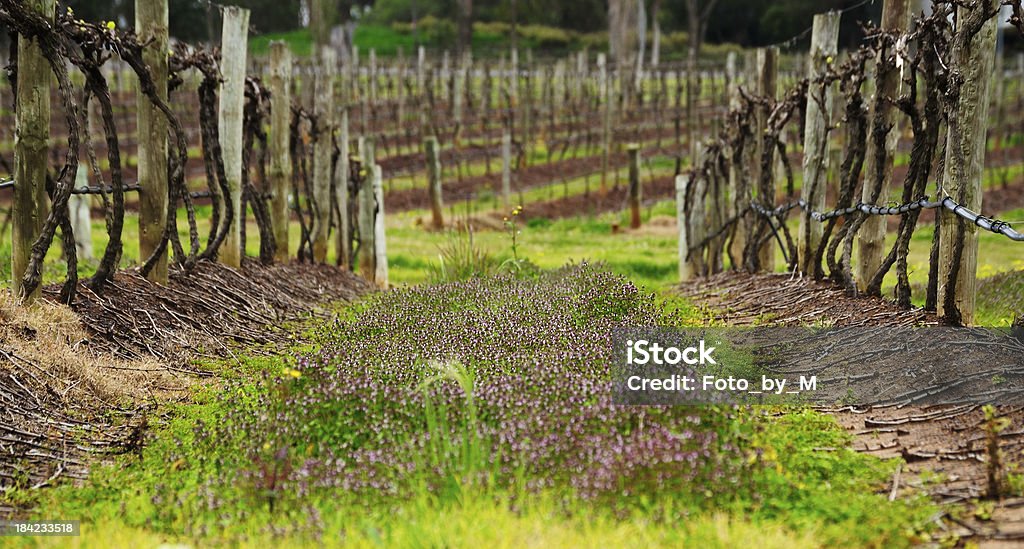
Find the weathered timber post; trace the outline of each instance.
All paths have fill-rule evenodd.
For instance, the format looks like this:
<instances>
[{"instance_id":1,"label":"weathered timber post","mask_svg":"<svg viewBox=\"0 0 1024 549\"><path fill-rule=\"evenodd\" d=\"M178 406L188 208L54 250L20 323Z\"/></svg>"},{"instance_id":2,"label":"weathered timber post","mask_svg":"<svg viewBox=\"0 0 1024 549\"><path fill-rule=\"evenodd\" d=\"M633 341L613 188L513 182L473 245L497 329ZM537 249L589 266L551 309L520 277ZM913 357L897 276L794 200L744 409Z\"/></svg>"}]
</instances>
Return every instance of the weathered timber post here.
<instances>
[{"instance_id":1,"label":"weathered timber post","mask_svg":"<svg viewBox=\"0 0 1024 549\"><path fill-rule=\"evenodd\" d=\"M977 34L961 44L963 28L959 28L954 36L950 67L962 74L962 82L959 88L959 101L954 114L957 127L950 130L946 150L944 183L946 194L968 209L979 213L982 206L982 178L986 145L986 129L988 124L989 90L994 62L997 26L996 18L992 17L986 20ZM944 208L940 212L940 236L937 313L955 324L972 325L975 313L978 242L977 227ZM957 20L960 25L978 15L971 10L958 7ZM982 3L986 10L994 0Z\"/></svg>"},{"instance_id":2,"label":"weathered timber post","mask_svg":"<svg viewBox=\"0 0 1024 549\"><path fill-rule=\"evenodd\" d=\"M875 58L875 99L871 101L872 111L868 122L869 150L874 151L873 137L878 133L885 136L884 158L879 159L873 151L865 155L865 183L862 190L862 201L870 203L877 177L881 176L881 193L878 201L886 204L890 191L896 150L899 138L899 128L894 125L896 113L894 103L887 98L898 98L901 85L901 73L896 70L884 70L882 59ZM861 290L865 290L870 280L881 265L884 253L887 219L882 216L867 216L857 234L858 260L854 277ZM881 24L884 31L904 30L909 28L911 15L916 4L910 0L885 0ZM890 128L887 132L881 128Z\"/></svg>"},{"instance_id":3,"label":"weathered timber post","mask_svg":"<svg viewBox=\"0 0 1024 549\"><path fill-rule=\"evenodd\" d=\"M641 210L642 190L640 178L641 159L640 156L640 145L636 143L632 143L627 146L627 150L629 159L629 203L631 215L631 229L639 229L641 225Z\"/></svg>"},{"instance_id":4,"label":"weathered timber post","mask_svg":"<svg viewBox=\"0 0 1024 549\"><path fill-rule=\"evenodd\" d=\"M772 154L764 149L763 135L765 135L769 113L766 106L759 106L755 111L755 159L751 170L753 182L761 184L763 177L762 170L767 169L773 172L767 175L767 183L756 189L757 196L767 208L774 207L775 197L775 162L763 167L762 162L764 154ZM758 95L774 98L778 96L778 67L779 49L775 47L757 49L754 69L755 73L754 84ZM758 251L760 270L774 271L775 257L775 240L768 239Z\"/></svg>"},{"instance_id":5,"label":"weathered timber post","mask_svg":"<svg viewBox=\"0 0 1024 549\"><path fill-rule=\"evenodd\" d=\"M287 44L282 41L273 41L271 45L270 85L271 91L271 131L269 147L270 158L271 218L276 245L274 261L287 262L289 258L289 220L288 199L292 171L289 144L290 136L292 56Z\"/></svg>"},{"instance_id":6,"label":"weathered timber post","mask_svg":"<svg viewBox=\"0 0 1024 549\"><path fill-rule=\"evenodd\" d=\"M424 141L424 147L426 158L426 166L429 183L429 192L432 214L432 224L435 229L440 229L444 227L443 212L442 185L442 172L440 160L440 146L438 140L435 136L428 136Z\"/></svg>"},{"instance_id":7,"label":"weathered timber post","mask_svg":"<svg viewBox=\"0 0 1024 549\"><path fill-rule=\"evenodd\" d=\"M734 52L729 52L726 61L726 88L728 96L728 109L737 108L739 104L739 74L737 68L737 54ZM738 206L737 199L739 173L737 167L734 162L728 161L728 167L726 196L727 194L726 209L726 216L730 218L735 215ZM729 151L731 161L731 147Z\"/></svg>"},{"instance_id":8,"label":"weathered timber post","mask_svg":"<svg viewBox=\"0 0 1024 549\"><path fill-rule=\"evenodd\" d=\"M50 68L36 41L21 39L18 44L17 108L15 114L15 182L12 209L12 295L30 301L39 296L40 291L38 287L29 295L23 295L22 282L29 263L32 245L41 233L47 214L49 200L46 191L47 158L51 115L50 94L52 75ZM48 18L52 17L54 10L54 0L30 0L30 6Z\"/></svg>"},{"instance_id":9,"label":"weathered timber post","mask_svg":"<svg viewBox=\"0 0 1024 549\"><path fill-rule=\"evenodd\" d=\"M822 211L825 206L827 185L826 178L829 158L828 154L829 130L833 123L834 85L829 85L827 89L814 83L815 79L823 76L837 55L840 17L840 13L833 11L814 16L811 47L808 63L809 77L812 83L809 88L805 124L803 167L803 183L801 189L801 197L809 207L801 214L798 241L798 270L804 273L815 274L814 257L823 235L823 225L810 217L810 210Z\"/></svg>"},{"instance_id":10,"label":"weathered timber post","mask_svg":"<svg viewBox=\"0 0 1024 549\"><path fill-rule=\"evenodd\" d=\"M527 165L531 157L531 152L533 148L533 102L534 84L532 75L534 70L532 50L527 48L526 55L526 62L525 75L523 83L523 90L524 96L521 109L522 115L522 140L525 162Z\"/></svg>"},{"instance_id":11,"label":"weathered timber post","mask_svg":"<svg viewBox=\"0 0 1024 549\"><path fill-rule=\"evenodd\" d=\"M463 106L464 89L464 78L466 73L468 60L468 51L460 58L456 72L454 76L451 103L452 101L452 116L456 128L455 141L457 146L460 132L462 131Z\"/></svg>"},{"instance_id":12,"label":"weathered timber post","mask_svg":"<svg viewBox=\"0 0 1024 549\"><path fill-rule=\"evenodd\" d=\"M229 196L225 200L231 200L234 208L234 217L219 256L223 264L236 268L240 267L244 252L241 248L241 224L245 214L241 207L242 183L243 117L249 10L232 6L223 8L222 55L221 71L224 79L220 96L219 125L222 151L229 191Z\"/></svg>"},{"instance_id":13,"label":"weathered timber post","mask_svg":"<svg viewBox=\"0 0 1024 549\"><path fill-rule=\"evenodd\" d=\"M322 263L326 261L331 213L332 162L333 144L332 140L333 124L333 84L336 61L336 54L332 48L325 46L319 49L319 63L315 78L315 111L317 118L317 132L314 145L313 188L313 196L315 204L315 215L311 237L314 262Z\"/></svg>"},{"instance_id":14,"label":"weathered timber post","mask_svg":"<svg viewBox=\"0 0 1024 549\"><path fill-rule=\"evenodd\" d=\"M376 249L374 241L376 232L375 221L377 206L374 191L374 172L375 160L374 141L369 138L360 138L361 168L362 175L357 199L358 203L359 248L358 260L359 272L366 280L373 281L376 275Z\"/></svg>"},{"instance_id":15,"label":"weathered timber post","mask_svg":"<svg viewBox=\"0 0 1024 549\"><path fill-rule=\"evenodd\" d=\"M509 90L513 107L517 109L518 113L519 103L519 62L518 49L512 47L510 54L511 65Z\"/></svg>"},{"instance_id":16,"label":"weathered timber post","mask_svg":"<svg viewBox=\"0 0 1024 549\"><path fill-rule=\"evenodd\" d=\"M69 219L72 225L78 259L94 259L94 253L91 235L91 225L90 214L91 200L87 194L73 194L68 200ZM86 189L89 184L88 169L85 165L80 165L76 173L75 190Z\"/></svg>"},{"instance_id":17,"label":"weathered timber post","mask_svg":"<svg viewBox=\"0 0 1024 549\"><path fill-rule=\"evenodd\" d=\"M371 48L369 54L369 74L368 78L369 100L371 104L375 104L377 100L378 88L378 81L377 58L375 49Z\"/></svg>"},{"instance_id":18,"label":"weathered timber post","mask_svg":"<svg viewBox=\"0 0 1024 549\"><path fill-rule=\"evenodd\" d=\"M423 46L419 46L417 50L416 80L417 90L419 95L423 95L425 93L424 89L425 83L425 49Z\"/></svg>"},{"instance_id":19,"label":"weathered timber post","mask_svg":"<svg viewBox=\"0 0 1024 549\"><path fill-rule=\"evenodd\" d=\"M164 230L167 224L168 194L168 122L165 116L140 90L137 94L138 158L140 255L142 259L149 258L162 242ZM140 42L146 45L143 51L143 60L149 68L157 88L155 93L166 102L168 95L168 53L169 49L168 24L168 0L136 0L136 28ZM154 282L166 283L168 279L168 261L166 249L147 277Z\"/></svg>"},{"instance_id":20,"label":"weathered timber post","mask_svg":"<svg viewBox=\"0 0 1024 549\"><path fill-rule=\"evenodd\" d=\"M374 202L376 207L373 226L374 230L373 246L374 266L374 276L373 280L379 288L387 289L389 285L388 276L388 267L385 232L384 194L383 189L383 176L382 167L378 164L374 164L372 172L372 186Z\"/></svg>"},{"instance_id":21,"label":"weathered timber post","mask_svg":"<svg viewBox=\"0 0 1024 549\"><path fill-rule=\"evenodd\" d=\"M502 154L502 196L505 209L508 210L511 205L511 143L512 145L511 133L506 129L502 136L501 148Z\"/></svg>"},{"instance_id":22,"label":"weathered timber post","mask_svg":"<svg viewBox=\"0 0 1024 549\"><path fill-rule=\"evenodd\" d=\"M603 197L607 192L607 183L610 164L612 124L612 100L613 94L607 62L605 54L599 53L597 62L599 69L599 91L603 108L602 143L602 156L600 190Z\"/></svg>"},{"instance_id":23,"label":"weathered timber post","mask_svg":"<svg viewBox=\"0 0 1024 549\"><path fill-rule=\"evenodd\" d=\"M340 112L338 134L339 159L334 176L334 184L335 202L339 218L335 238L335 248L337 265L347 269L351 269L351 255L352 231L351 226L349 198L350 160L350 139L348 105L343 104Z\"/></svg>"},{"instance_id":24,"label":"weathered timber post","mask_svg":"<svg viewBox=\"0 0 1024 549\"><path fill-rule=\"evenodd\" d=\"M706 217L707 202L706 198L707 186L707 180L695 172L691 177L691 183L693 190L691 210L688 220L688 230L691 246L704 241L707 232ZM700 249L688 255L691 271L696 275L701 276L706 274L707 270L705 265L704 250ZM698 165L703 163L704 148L701 144L697 149L697 159Z\"/></svg>"},{"instance_id":25,"label":"weathered timber post","mask_svg":"<svg viewBox=\"0 0 1024 549\"><path fill-rule=\"evenodd\" d=\"M677 216L679 263L678 264L680 281L686 281L692 279L695 274L693 269L689 251L691 236L688 231L689 219L686 210L686 197L688 193L691 178L690 174L680 174L675 177Z\"/></svg>"}]
</instances>

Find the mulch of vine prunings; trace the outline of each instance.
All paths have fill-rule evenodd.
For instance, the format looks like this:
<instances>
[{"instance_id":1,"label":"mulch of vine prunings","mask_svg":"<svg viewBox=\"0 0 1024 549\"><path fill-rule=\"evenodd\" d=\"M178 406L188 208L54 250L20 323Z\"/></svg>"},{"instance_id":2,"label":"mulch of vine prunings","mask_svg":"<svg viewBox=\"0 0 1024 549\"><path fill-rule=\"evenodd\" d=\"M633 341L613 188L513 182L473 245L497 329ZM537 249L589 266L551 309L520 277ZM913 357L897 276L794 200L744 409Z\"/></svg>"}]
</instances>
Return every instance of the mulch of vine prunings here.
<instances>
[{"instance_id":1,"label":"mulch of vine prunings","mask_svg":"<svg viewBox=\"0 0 1024 549\"><path fill-rule=\"evenodd\" d=\"M75 301L71 306L91 334L89 346L126 358L155 357L163 362L185 368L190 359L202 355L225 356L230 354L228 344L261 345L280 341L289 335L283 331L274 329L303 315L319 312L325 303L351 300L371 290L371 286L355 274L332 266L301 263L265 265L247 259L241 270L235 270L216 262L201 261L189 272L173 267L167 286L150 282L132 270L120 271L102 293L92 292L82 282ZM43 290L46 296L56 299L60 288L53 286Z\"/></svg>"},{"instance_id":2,"label":"mulch of vine prunings","mask_svg":"<svg viewBox=\"0 0 1024 549\"><path fill-rule=\"evenodd\" d=\"M1011 497L1000 500L983 500L989 489L988 468L991 459L983 409L978 405L969 404L958 406L902 406L826 409L854 437L853 449L882 458L901 458L904 462L886 488L891 499L925 493L939 502L952 504L936 520L942 535L959 536L961 541L978 541L983 547L1018 546L1024 541L1024 497ZM924 326L940 324L940 319L922 310L903 310L885 299L849 297L839 286L784 274L750 274L730 272L685 283L679 287L680 293L710 307L718 318L730 325L784 325L821 324L839 326ZM1001 407L998 413L1009 420L1009 425L995 436L1003 463L996 477L1005 480L1006 471L1024 472L1024 407Z\"/></svg>"},{"instance_id":3,"label":"mulch of vine prunings","mask_svg":"<svg viewBox=\"0 0 1024 549\"><path fill-rule=\"evenodd\" d=\"M989 489L990 435L998 442L1002 463L997 472L997 481L1005 484L1007 472L1016 469L1019 474L1024 468L1024 407L1003 407L998 410L1000 416L1009 420L1009 425L997 434L985 429L985 414L980 405L959 406L847 408L830 411L841 425L854 436L853 449L882 458L902 458L904 463L893 477L888 488L891 498L926 493L938 502L952 504L944 515L936 519L944 532L961 537L961 543L967 540L980 542L982 547L1019 547L1024 541L1024 497L1006 497L1002 499L985 499Z\"/></svg>"},{"instance_id":4,"label":"mulch of vine prunings","mask_svg":"<svg viewBox=\"0 0 1024 549\"><path fill-rule=\"evenodd\" d=\"M883 298L855 297L847 295L844 289L831 283L786 273L752 274L730 271L684 283L679 288L680 293L717 311L718 318L730 325L795 325L815 323L830 326L917 326L940 325L940 319L933 314L917 309L902 310Z\"/></svg>"}]
</instances>

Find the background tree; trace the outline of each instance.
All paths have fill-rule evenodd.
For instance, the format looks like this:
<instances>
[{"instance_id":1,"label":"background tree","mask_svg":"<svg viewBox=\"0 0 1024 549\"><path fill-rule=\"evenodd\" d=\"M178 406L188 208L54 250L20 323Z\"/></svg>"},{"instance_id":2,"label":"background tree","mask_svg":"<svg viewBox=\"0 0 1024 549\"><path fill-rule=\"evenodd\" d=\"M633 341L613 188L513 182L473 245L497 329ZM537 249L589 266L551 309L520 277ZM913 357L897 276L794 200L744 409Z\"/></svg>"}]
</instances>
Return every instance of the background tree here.
<instances>
[{"instance_id":1,"label":"background tree","mask_svg":"<svg viewBox=\"0 0 1024 549\"><path fill-rule=\"evenodd\" d=\"M638 0L609 0L608 7L609 51L611 57L619 68L623 68L631 66L638 44Z\"/></svg>"},{"instance_id":2,"label":"background tree","mask_svg":"<svg viewBox=\"0 0 1024 549\"><path fill-rule=\"evenodd\" d=\"M700 85L697 61L700 49L703 43L709 21L719 0L686 0L688 29L687 82L687 95L686 106L691 162L696 165L697 159L697 145L700 122L696 108L695 96Z\"/></svg>"},{"instance_id":3,"label":"background tree","mask_svg":"<svg viewBox=\"0 0 1024 549\"><path fill-rule=\"evenodd\" d=\"M472 41L473 7L473 0L458 0L458 26L456 47L457 53L461 55L465 51L470 48Z\"/></svg>"}]
</instances>

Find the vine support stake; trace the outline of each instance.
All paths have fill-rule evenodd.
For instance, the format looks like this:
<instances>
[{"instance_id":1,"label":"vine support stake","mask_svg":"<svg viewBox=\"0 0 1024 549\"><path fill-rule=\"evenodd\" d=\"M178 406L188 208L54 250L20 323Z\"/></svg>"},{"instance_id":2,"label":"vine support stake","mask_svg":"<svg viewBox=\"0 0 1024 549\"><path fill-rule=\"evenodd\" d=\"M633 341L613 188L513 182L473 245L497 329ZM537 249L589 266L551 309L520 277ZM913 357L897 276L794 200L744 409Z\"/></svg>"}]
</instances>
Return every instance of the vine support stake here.
<instances>
[{"instance_id":1,"label":"vine support stake","mask_svg":"<svg viewBox=\"0 0 1024 549\"><path fill-rule=\"evenodd\" d=\"M351 172L349 156L350 152L349 116L347 103L343 101L340 111L338 140L339 158L334 176L335 180L334 186L335 200L339 217L335 239L335 246L337 265L343 268L351 270L351 257L352 235L349 196L349 183Z\"/></svg>"},{"instance_id":2,"label":"vine support stake","mask_svg":"<svg viewBox=\"0 0 1024 549\"><path fill-rule=\"evenodd\" d=\"M692 175L688 173L675 176L678 237L678 264L680 281L684 282L695 277L697 272L689 250L691 243L695 241L689 229L692 224L686 208L686 204L692 179Z\"/></svg>"},{"instance_id":3,"label":"vine support stake","mask_svg":"<svg viewBox=\"0 0 1024 549\"><path fill-rule=\"evenodd\" d=\"M775 172L777 166L774 162L768 165L763 164L764 156L773 156L770 151L766 151L763 137L767 130L770 113L767 106L759 105L755 110L755 145L754 149L755 153L751 180L759 183L768 182L761 188L755 188L756 198L764 201L766 207L770 208L774 206L775 198L775 173L768 174L766 179L762 172L763 168ZM756 49L753 80L757 95L776 99L778 95L778 67L779 51L778 47ZM761 270L773 272L775 264L775 242L769 239L758 250L759 263Z\"/></svg>"},{"instance_id":4,"label":"vine support stake","mask_svg":"<svg viewBox=\"0 0 1024 549\"><path fill-rule=\"evenodd\" d=\"M161 245L168 218L168 136L169 126L166 117L140 89L137 93L137 118L139 142L138 162L139 200L139 223L140 257L147 258ZM169 27L168 0L136 0L136 27L139 31L139 41L145 45L142 56L151 73L158 97L167 102L168 97L168 77ZM150 281L166 284L168 279L168 259L166 249L147 276Z\"/></svg>"},{"instance_id":5,"label":"vine support stake","mask_svg":"<svg viewBox=\"0 0 1024 549\"><path fill-rule=\"evenodd\" d=\"M502 156L502 196L505 209L509 210L511 206L511 143L512 145L511 133L506 129L502 136L501 146Z\"/></svg>"},{"instance_id":6,"label":"vine support stake","mask_svg":"<svg viewBox=\"0 0 1024 549\"><path fill-rule=\"evenodd\" d=\"M442 183L442 172L440 160L440 146L438 140L435 136L428 136L424 141L424 148L426 157L427 173L429 180L429 191L432 214L433 229L440 229L444 227L443 212Z\"/></svg>"},{"instance_id":7,"label":"vine support stake","mask_svg":"<svg viewBox=\"0 0 1024 549\"><path fill-rule=\"evenodd\" d=\"M800 218L798 253L798 271L814 275L816 271L814 264L815 253L823 236L824 227L821 223L811 220L809 210L824 211L827 187L826 180L829 158L828 152L829 128L833 123L834 85L830 84L825 89L814 81L823 77L837 57L840 20L840 12L833 11L814 16L810 54L808 60L809 79L811 83L808 89L807 109L805 119L803 170L803 183L801 187L801 198L809 205Z\"/></svg>"},{"instance_id":8,"label":"vine support stake","mask_svg":"<svg viewBox=\"0 0 1024 549\"><path fill-rule=\"evenodd\" d=\"M361 161L361 174L358 198L359 254L358 260L359 272L366 280L374 281L376 276L376 248L374 243L376 231L375 220L377 207L374 189L374 175L375 158L374 143L372 139L361 137L359 141Z\"/></svg>"},{"instance_id":9,"label":"vine support stake","mask_svg":"<svg viewBox=\"0 0 1024 549\"><path fill-rule=\"evenodd\" d=\"M886 70L881 58L876 57L874 63L876 79L875 94L868 126L869 150L873 152L875 145L872 141L876 133L882 137L882 130L876 128L891 128L884 135L885 141L882 147L882 159L870 151L865 158L865 183L862 190L862 200L870 204L874 185L868 183L881 177L881 187L880 202L885 202L889 197L896 150L899 138L899 129L895 125L895 106L885 98L898 97L901 84L900 72L891 68ZM855 275L859 288L864 292L872 277L882 264L884 253L887 220L879 215L867 217L857 234L858 258ZM883 6L881 25L882 31L895 31L909 28L913 9L911 0L886 0ZM887 54L893 53L888 49Z\"/></svg>"},{"instance_id":10,"label":"vine support stake","mask_svg":"<svg viewBox=\"0 0 1024 549\"><path fill-rule=\"evenodd\" d=\"M234 217L219 256L222 262L230 267L239 268L243 254L241 247L241 225L245 215L241 207L242 183L243 122L247 42L250 11L246 9L228 5L223 11L222 54L222 72L224 80L220 97L219 125L221 145L230 195L226 200L231 200L234 207Z\"/></svg>"},{"instance_id":11,"label":"vine support stake","mask_svg":"<svg viewBox=\"0 0 1024 549\"><path fill-rule=\"evenodd\" d=\"M374 261L374 281L380 289L385 289L389 288L388 273L388 266L386 246L383 179L382 167L378 164L374 164L372 172L372 188L375 205L373 249Z\"/></svg>"},{"instance_id":12,"label":"vine support stake","mask_svg":"<svg viewBox=\"0 0 1024 549\"><path fill-rule=\"evenodd\" d=\"M314 150L313 197L315 205L315 215L312 234L313 256L314 262L322 263L326 261L331 214L332 160L333 144L332 140L333 126L333 84L336 61L336 55L333 49L328 46L318 48L319 63L316 68L315 83L315 112L317 119L317 133L315 137Z\"/></svg>"},{"instance_id":13,"label":"vine support stake","mask_svg":"<svg viewBox=\"0 0 1024 549\"><path fill-rule=\"evenodd\" d=\"M603 107L602 128L602 148L600 188L601 196L605 196L607 192L608 173L610 168L610 159L612 127L612 87L609 82L609 71L605 54L599 53L597 59L598 70L599 74L598 89Z\"/></svg>"},{"instance_id":14,"label":"vine support stake","mask_svg":"<svg viewBox=\"0 0 1024 549\"><path fill-rule=\"evenodd\" d=\"M288 201L292 172L289 144L289 132L291 112L291 88L292 57L287 43L280 41L273 41L270 46L271 54L270 80L271 98L270 174L271 194L271 216L276 245L275 262L287 262L289 258L289 218Z\"/></svg>"},{"instance_id":15,"label":"vine support stake","mask_svg":"<svg viewBox=\"0 0 1024 549\"><path fill-rule=\"evenodd\" d=\"M946 150L944 183L946 194L971 211L981 211L983 193L981 186L986 148L989 102L989 84L992 79L996 49L997 17L989 17L973 37L962 36L964 29L958 28L954 36L950 67L960 72L959 101L952 114L958 127L950 128ZM937 313L954 323L970 325L974 322L978 245L978 227L959 218L956 214L943 208L940 212L940 238ZM966 26L975 16L971 10L958 7L957 20L959 25ZM980 2L986 10L995 0Z\"/></svg>"},{"instance_id":16,"label":"vine support stake","mask_svg":"<svg viewBox=\"0 0 1024 549\"><path fill-rule=\"evenodd\" d=\"M631 223L630 225L632 229L639 229L641 225L641 210L642 190L640 178L641 159L640 150L640 145L636 143L632 143L627 146L627 150L629 161L629 204L631 215Z\"/></svg>"},{"instance_id":17,"label":"vine support stake","mask_svg":"<svg viewBox=\"0 0 1024 549\"><path fill-rule=\"evenodd\" d=\"M52 72L36 41L18 40L18 73L16 94L17 104L15 115L15 182L12 209L12 294L29 302L37 298L40 292L39 287L25 296L22 284L30 259L32 246L41 233L48 214L49 200L46 191L46 184L51 107L50 96ZM50 18L54 12L54 0L29 0L29 6Z\"/></svg>"}]
</instances>

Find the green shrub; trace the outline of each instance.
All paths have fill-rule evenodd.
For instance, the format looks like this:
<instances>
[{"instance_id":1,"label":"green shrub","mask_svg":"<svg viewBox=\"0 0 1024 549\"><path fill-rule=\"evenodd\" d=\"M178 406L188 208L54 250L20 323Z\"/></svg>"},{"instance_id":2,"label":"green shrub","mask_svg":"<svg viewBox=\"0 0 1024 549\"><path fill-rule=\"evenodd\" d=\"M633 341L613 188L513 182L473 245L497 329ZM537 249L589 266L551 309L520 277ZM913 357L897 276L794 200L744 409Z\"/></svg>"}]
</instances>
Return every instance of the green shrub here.
<instances>
[{"instance_id":1,"label":"green shrub","mask_svg":"<svg viewBox=\"0 0 1024 549\"><path fill-rule=\"evenodd\" d=\"M566 49L573 45L576 39L576 33L563 29L538 25L526 25L518 28L519 35L525 39L533 47L541 49Z\"/></svg>"},{"instance_id":2,"label":"green shrub","mask_svg":"<svg viewBox=\"0 0 1024 549\"><path fill-rule=\"evenodd\" d=\"M474 22L473 27L474 35L507 36L511 31L511 25L505 22L497 21L491 22Z\"/></svg>"},{"instance_id":3,"label":"green shrub","mask_svg":"<svg viewBox=\"0 0 1024 549\"><path fill-rule=\"evenodd\" d=\"M590 50L599 51L607 51L609 44L608 32L594 32L580 35L578 40L580 47Z\"/></svg>"}]
</instances>

